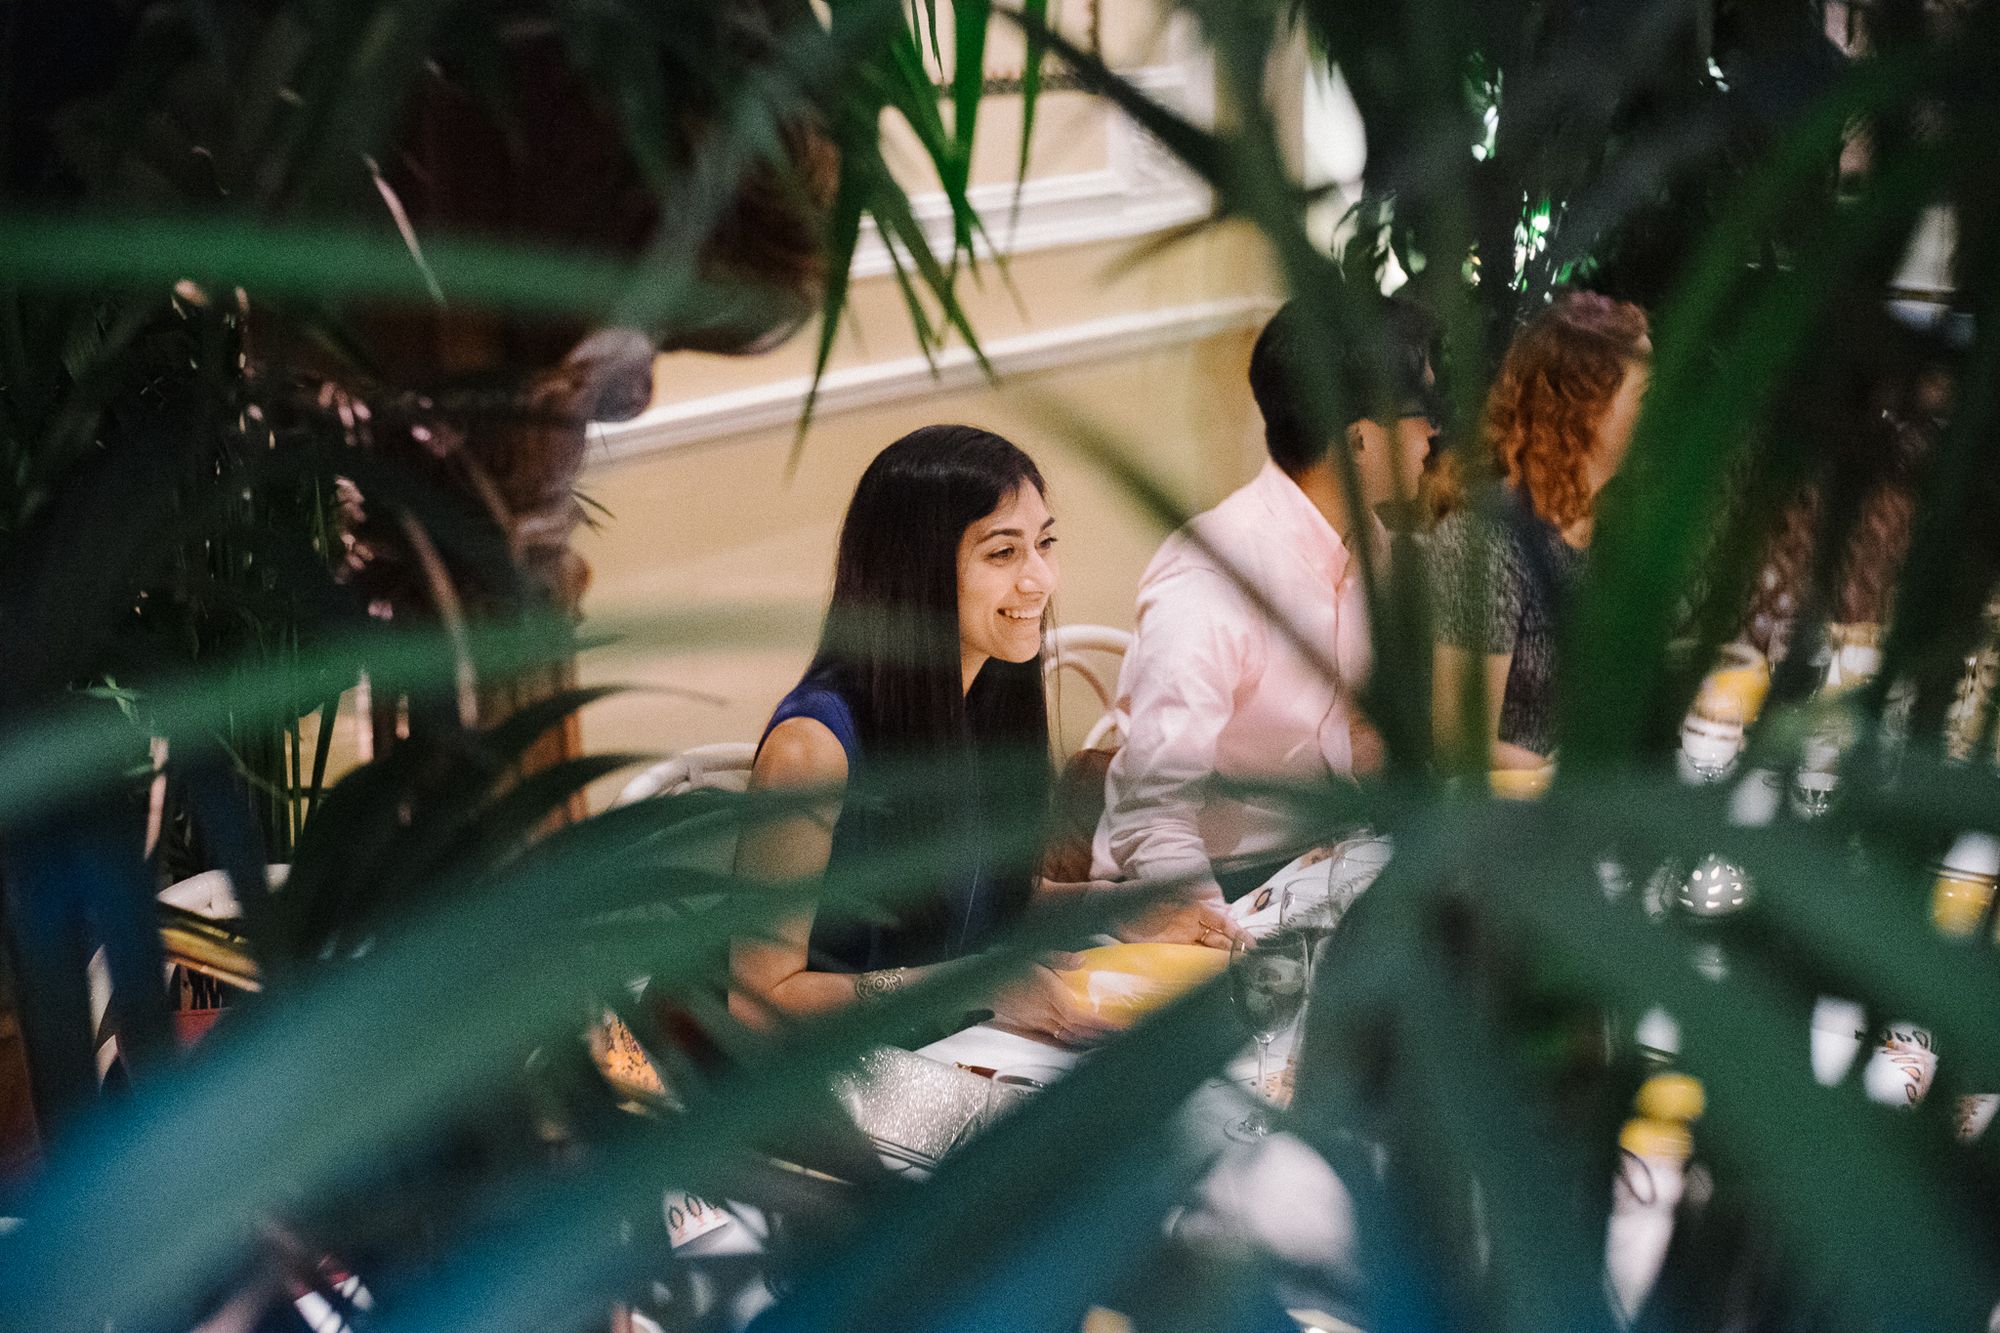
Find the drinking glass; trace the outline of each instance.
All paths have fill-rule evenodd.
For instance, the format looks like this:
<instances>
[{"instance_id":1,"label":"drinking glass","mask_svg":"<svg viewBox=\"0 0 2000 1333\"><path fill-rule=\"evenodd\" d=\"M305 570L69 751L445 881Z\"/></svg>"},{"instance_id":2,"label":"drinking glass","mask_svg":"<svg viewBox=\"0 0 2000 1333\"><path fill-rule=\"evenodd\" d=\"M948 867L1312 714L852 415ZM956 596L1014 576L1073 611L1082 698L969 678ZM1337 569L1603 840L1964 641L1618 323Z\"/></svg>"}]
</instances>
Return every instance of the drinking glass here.
<instances>
[{"instance_id":1,"label":"drinking glass","mask_svg":"<svg viewBox=\"0 0 2000 1333\"><path fill-rule=\"evenodd\" d=\"M1260 941L1236 940L1232 942L1230 968L1232 1000L1238 1016L1257 1045L1256 1097L1262 1102L1268 1076L1268 1050L1273 1039L1296 1020L1304 1003L1307 988L1308 952L1305 939L1295 931L1281 930ZM1230 1136L1243 1141L1259 1141L1270 1133L1268 1116L1261 1104L1227 1129Z\"/></svg>"},{"instance_id":2,"label":"drinking glass","mask_svg":"<svg viewBox=\"0 0 2000 1333\"><path fill-rule=\"evenodd\" d=\"M1308 988L1310 992L1319 951L1360 895L1369 887L1387 863L1392 849L1386 839L1365 833L1346 842L1328 858L1324 890L1300 882L1287 887L1279 911L1279 928L1298 934L1304 939L1308 958Z\"/></svg>"},{"instance_id":3,"label":"drinking glass","mask_svg":"<svg viewBox=\"0 0 2000 1333\"><path fill-rule=\"evenodd\" d=\"M1682 726L1680 755L1684 774L1703 785L1716 782L1727 776L1734 766L1744 742L1744 721L1741 703L1732 692L1704 687L1699 693Z\"/></svg>"},{"instance_id":4,"label":"drinking glass","mask_svg":"<svg viewBox=\"0 0 2000 1333\"><path fill-rule=\"evenodd\" d=\"M1811 820L1825 815L1831 808L1838 779L1835 773L1827 770L1802 768L1793 776L1791 796L1792 811L1802 819Z\"/></svg>"},{"instance_id":5,"label":"drinking glass","mask_svg":"<svg viewBox=\"0 0 2000 1333\"><path fill-rule=\"evenodd\" d=\"M1390 859L1392 847L1386 838L1369 833L1363 833L1343 844L1329 862L1325 905L1331 917L1327 929L1335 927L1357 899L1373 882Z\"/></svg>"},{"instance_id":6,"label":"drinking glass","mask_svg":"<svg viewBox=\"0 0 2000 1333\"><path fill-rule=\"evenodd\" d=\"M1838 771L1842 748L1837 734L1829 730L1807 737L1799 764L1791 779L1791 805L1795 815L1804 820L1817 819L1830 811L1838 784Z\"/></svg>"}]
</instances>

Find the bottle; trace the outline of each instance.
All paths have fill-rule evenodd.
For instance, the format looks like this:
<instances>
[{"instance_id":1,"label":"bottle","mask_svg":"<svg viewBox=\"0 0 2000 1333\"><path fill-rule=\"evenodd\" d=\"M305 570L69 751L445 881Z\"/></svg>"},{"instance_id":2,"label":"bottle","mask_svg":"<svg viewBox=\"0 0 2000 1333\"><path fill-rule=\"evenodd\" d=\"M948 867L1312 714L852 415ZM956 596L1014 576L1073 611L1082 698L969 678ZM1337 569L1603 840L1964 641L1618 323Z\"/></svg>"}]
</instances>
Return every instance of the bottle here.
<instances>
[{"instance_id":1,"label":"bottle","mask_svg":"<svg viewBox=\"0 0 2000 1333\"><path fill-rule=\"evenodd\" d=\"M1676 912L1694 938L1692 961L1696 970L1712 981L1720 982L1728 976L1729 962L1725 942L1733 924L1732 919L1749 905L1752 895L1750 881L1741 868L1713 854L1705 856L1679 888L1675 897Z\"/></svg>"},{"instance_id":2,"label":"bottle","mask_svg":"<svg viewBox=\"0 0 2000 1333\"><path fill-rule=\"evenodd\" d=\"M1970 938L1978 932L1990 911L1995 894L1996 879L2000 879L2000 841L1990 835L1976 832L1961 835L1947 852L1937 867L1931 902L1931 920L1940 933L1953 938Z\"/></svg>"},{"instance_id":3,"label":"bottle","mask_svg":"<svg viewBox=\"0 0 2000 1333\"><path fill-rule=\"evenodd\" d=\"M1758 1226L1750 1211L1748 1192L1733 1187L1730 1178L1717 1178L1698 1160L1685 1167L1685 1181L1670 1240L1656 1282L1628 1325L1637 1333L1685 1333L1689 1330L1727 1330L1731 1333L1771 1333L1796 1327L1786 1307L1769 1228Z\"/></svg>"},{"instance_id":4,"label":"bottle","mask_svg":"<svg viewBox=\"0 0 2000 1333\"><path fill-rule=\"evenodd\" d=\"M1619 1136L1620 1166L1613 1183L1613 1201L1606 1234L1605 1280L1613 1311L1622 1323L1631 1323L1660 1276L1673 1235L1676 1214L1685 1192L1687 1165L1692 1153L1692 1136L1685 1125L1637 1116L1625 1123Z\"/></svg>"},{"instance_id":5,"label":"bottle","mask_svg":"<svg viewBox=\"0 0 2000 1333\"><path fill-rule=\"evenodd\" d=\"M1642 1083L1634 1099L1635 1115L1625 1123L1619 1135L1620 1161L1607 1228L1605 1270L1607 1292L1619 1320L1629 1323L1637 1314L1661 1273L1674 1233L1676 1216L1685 1195L1693 1143L1691 1125L1706 1107L1702 1083L1685 1073L1669 1071L1652 1075Z\"/></svg>"}]
</instances>

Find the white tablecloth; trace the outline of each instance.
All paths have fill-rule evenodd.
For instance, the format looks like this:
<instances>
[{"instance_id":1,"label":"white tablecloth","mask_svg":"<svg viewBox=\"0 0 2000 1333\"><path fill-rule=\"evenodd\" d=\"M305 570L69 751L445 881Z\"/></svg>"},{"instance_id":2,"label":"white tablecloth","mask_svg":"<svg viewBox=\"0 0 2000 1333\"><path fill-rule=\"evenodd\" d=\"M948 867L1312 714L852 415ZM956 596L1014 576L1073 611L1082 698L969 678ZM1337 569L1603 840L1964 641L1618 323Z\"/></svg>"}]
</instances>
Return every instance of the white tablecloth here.
<instances>
[{"instance_id":1,"label":"white tablecloth","mask_svg":"<svg viewBox=\"0 0 2000 1333\"><path fill-rule=\"evenodd\" d=\"M1345 1187L1321 1158L1298 1139L1280 1132L1253 1144L1227 1139L1226 1126L1252 1109L1248 1093L1257 1073L1254 1046L1247 1046L1226 1069L1226 1082L1212 1083L1194 1098L1182 1118L1183 1131L1203 1146L1222 1148L1222 1155L1175 1226L1182 1235L1224 1237L1260 1245L1284 1261L1354 1278L1355 1225L1351 1200ZM919 1054L948 1063L996 1070L1023 1063L1073 1067L1084 1054L989 1025L977 1025L921 1048ZM1297 1026L1272 1041L1270 1069L1276 1072L1290 1057L1297 1035Z\"/></svg>"}]
</instances>

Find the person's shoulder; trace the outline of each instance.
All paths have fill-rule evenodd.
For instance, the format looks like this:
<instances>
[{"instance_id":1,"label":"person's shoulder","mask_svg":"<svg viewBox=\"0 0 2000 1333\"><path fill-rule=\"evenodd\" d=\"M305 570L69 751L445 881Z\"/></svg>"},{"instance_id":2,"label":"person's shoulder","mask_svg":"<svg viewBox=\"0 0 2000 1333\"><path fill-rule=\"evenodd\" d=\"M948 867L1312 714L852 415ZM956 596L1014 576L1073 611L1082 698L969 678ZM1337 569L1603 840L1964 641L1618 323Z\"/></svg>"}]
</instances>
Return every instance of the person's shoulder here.
<instances>
[{"instance_id":1,"label":"person's shoulder","mask_svg":"<svg viewBox=\"0 0 2000 1333\"><path fill-rule=\"evenodd\" d=\"M1278 474L1268 466L1209 509L1196 516L1191 525L1198 524L1205 530L1233 537L1261 535L1268 532L1272 506L1269 489L1277 482Z\"/></svg>"},{"instance_id":2,"label":"person's shoulder","mask_svg":"<svg viewBox=\"0 0 2000 1333\"><path fill-rule=\"evenodd\" d=\"M1165 604L1188 609L1218 606L1234 607L1245 599L1241 583L1255 580L1260 563L1259 552L1247 548L1228 531L1203 524L1204 514L1168 538L1142 576L1137 602L1142 618L1149 607Z\"/></svg>"},{"instance_id":3,"label":"person's shoulder","mask_svg":"<svg viewBox=\"0 0 2000 1333\"><path fill-rule=\"evenodd\" d=\"M847 749L826 722L810 715L800 714L782 719L774 724L759 749L755 763L755 774L761 786L806 786L825 785L845 780L848 772Z\"/></svg>"},{"instance_id":4,"label":"person's shoulder","mask_svg":"<svg viewBox=\"0 0 2000 1333\"><path fill-rule=\"evenodd\" d=\"M1478 521L1477 515L1469 507L1461 506L1446 514L1430 527L1425 534L1426 544L1433 547L1465 542L1471 536L1474 523Z\"/></svg>"},{"instance_id":5,"label":"person's shoulder","mask_svg":"<svg viewBox=\"0 0 2000 1333\"><path fill-rule=\"evenodd\" d=\"M853 703L838 677L830 672L815 671L800 682L786 697L780 706L780 713L822 717L829 714L842 719L851 719L854 713Z\"/></svg>"},{"instance_id":6,"label":"person's shoulder","mask_svg":"<svg viewBox=\"0 0 2000 1333\"><path fill-rule=\"evenodd\" d=\"M1496 485L1484 489L1437 522L1431 529L1431 544L1489 547L1517 544L1525 529L1541 521L1510 487Z\"/></svg>"},{"instance_id":7,"label":"person's shoulder","mask_svg":"<svg viewBox=\"0 0 2000 1333\"><path fill-rule=\"evenodd\" d=\"M1425 539L1424 548L1433 562L1465 559L1474 551L1491 543L1493 535L1491 519L1466 505L1445 516L1430 528Z\"/></svg>"},{"instance_id":8,"label":"person's shoulder","mask_svg":"<svg viewBox=\"0 0 2000 1333\"><path fill-rule=\"evenodd\" d=\"M767 737L789 722L802 719L815 721L847 751L850 759L858 745L857 711L849 692L842 686L842 674L838 668L821 664L816 666L777 704L765 729Z\"/></svg>"},{"instance_id":9,"label":"person's shoulder","mask_svg":"<svg viewBox=\"0 0 2000 1333\"><path fill-rule=\"evenodd\" d=\"M1192 517L1165 541L1148 572L1163 574L1193 571L1229 580L1231 572L1250 576L1260 569L1271 555L1270 527L1266 510L1253 482L1237 489L1214 506Z\"/></svg>"}]
</instances>

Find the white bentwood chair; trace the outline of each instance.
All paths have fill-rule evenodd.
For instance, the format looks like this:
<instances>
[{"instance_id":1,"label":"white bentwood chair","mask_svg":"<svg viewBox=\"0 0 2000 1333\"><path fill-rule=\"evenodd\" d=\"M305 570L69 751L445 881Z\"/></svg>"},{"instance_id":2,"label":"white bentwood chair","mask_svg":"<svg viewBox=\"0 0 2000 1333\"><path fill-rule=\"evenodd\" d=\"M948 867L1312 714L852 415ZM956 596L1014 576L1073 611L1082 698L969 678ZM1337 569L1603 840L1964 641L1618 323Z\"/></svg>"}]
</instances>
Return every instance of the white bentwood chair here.
<instances>
[{"instance_id":1,"label":"white bentwood chair","mask_svg":"<svg viewBox=\"0 0 2000 1333\"><path fill-rule=\"evenodd\" d=\"M1084 736L1080 750L1115 750L1121 742L1112 712L1119 666L1133 639L1131 632L1107 626L1082 624L1057 627L1048 637L1043 658L1045 685L1054 687L1061 672L1068 671L1081 678L1093 691L1103 711ZM1105 665L1104 658L1110 659L1108 672Z\"/></svg>"},{"instance_id":2,"label":"white bentwood chair","mask_svg":"<svg viewBox=\"0 0 2000 1333\"><path fill-rule=\"evenodd\" d=\"M614 809L654 798L681 796L701 789L737 793L747 791L757 747L749 742L726 742L693 747L641 771L626 784L612 803ZM733 827L718 829L683 846L671 859L674 863L725 874L735 862L737 830Z\"/></svg>"},{"instance_id":3,"label":"white bentwood chair","mask_svg":"<svg viewBox=\"0 0 2000 1333\"><path fill-rule=\"evenodd\" d=\"M619 793L612 805L619 807L657 796L673 796L696 790L721 790L740 793L747 789L757 747L749 742L726 742L694 747L650 766L633 777Z\"/></svg>"}]
</instances>

